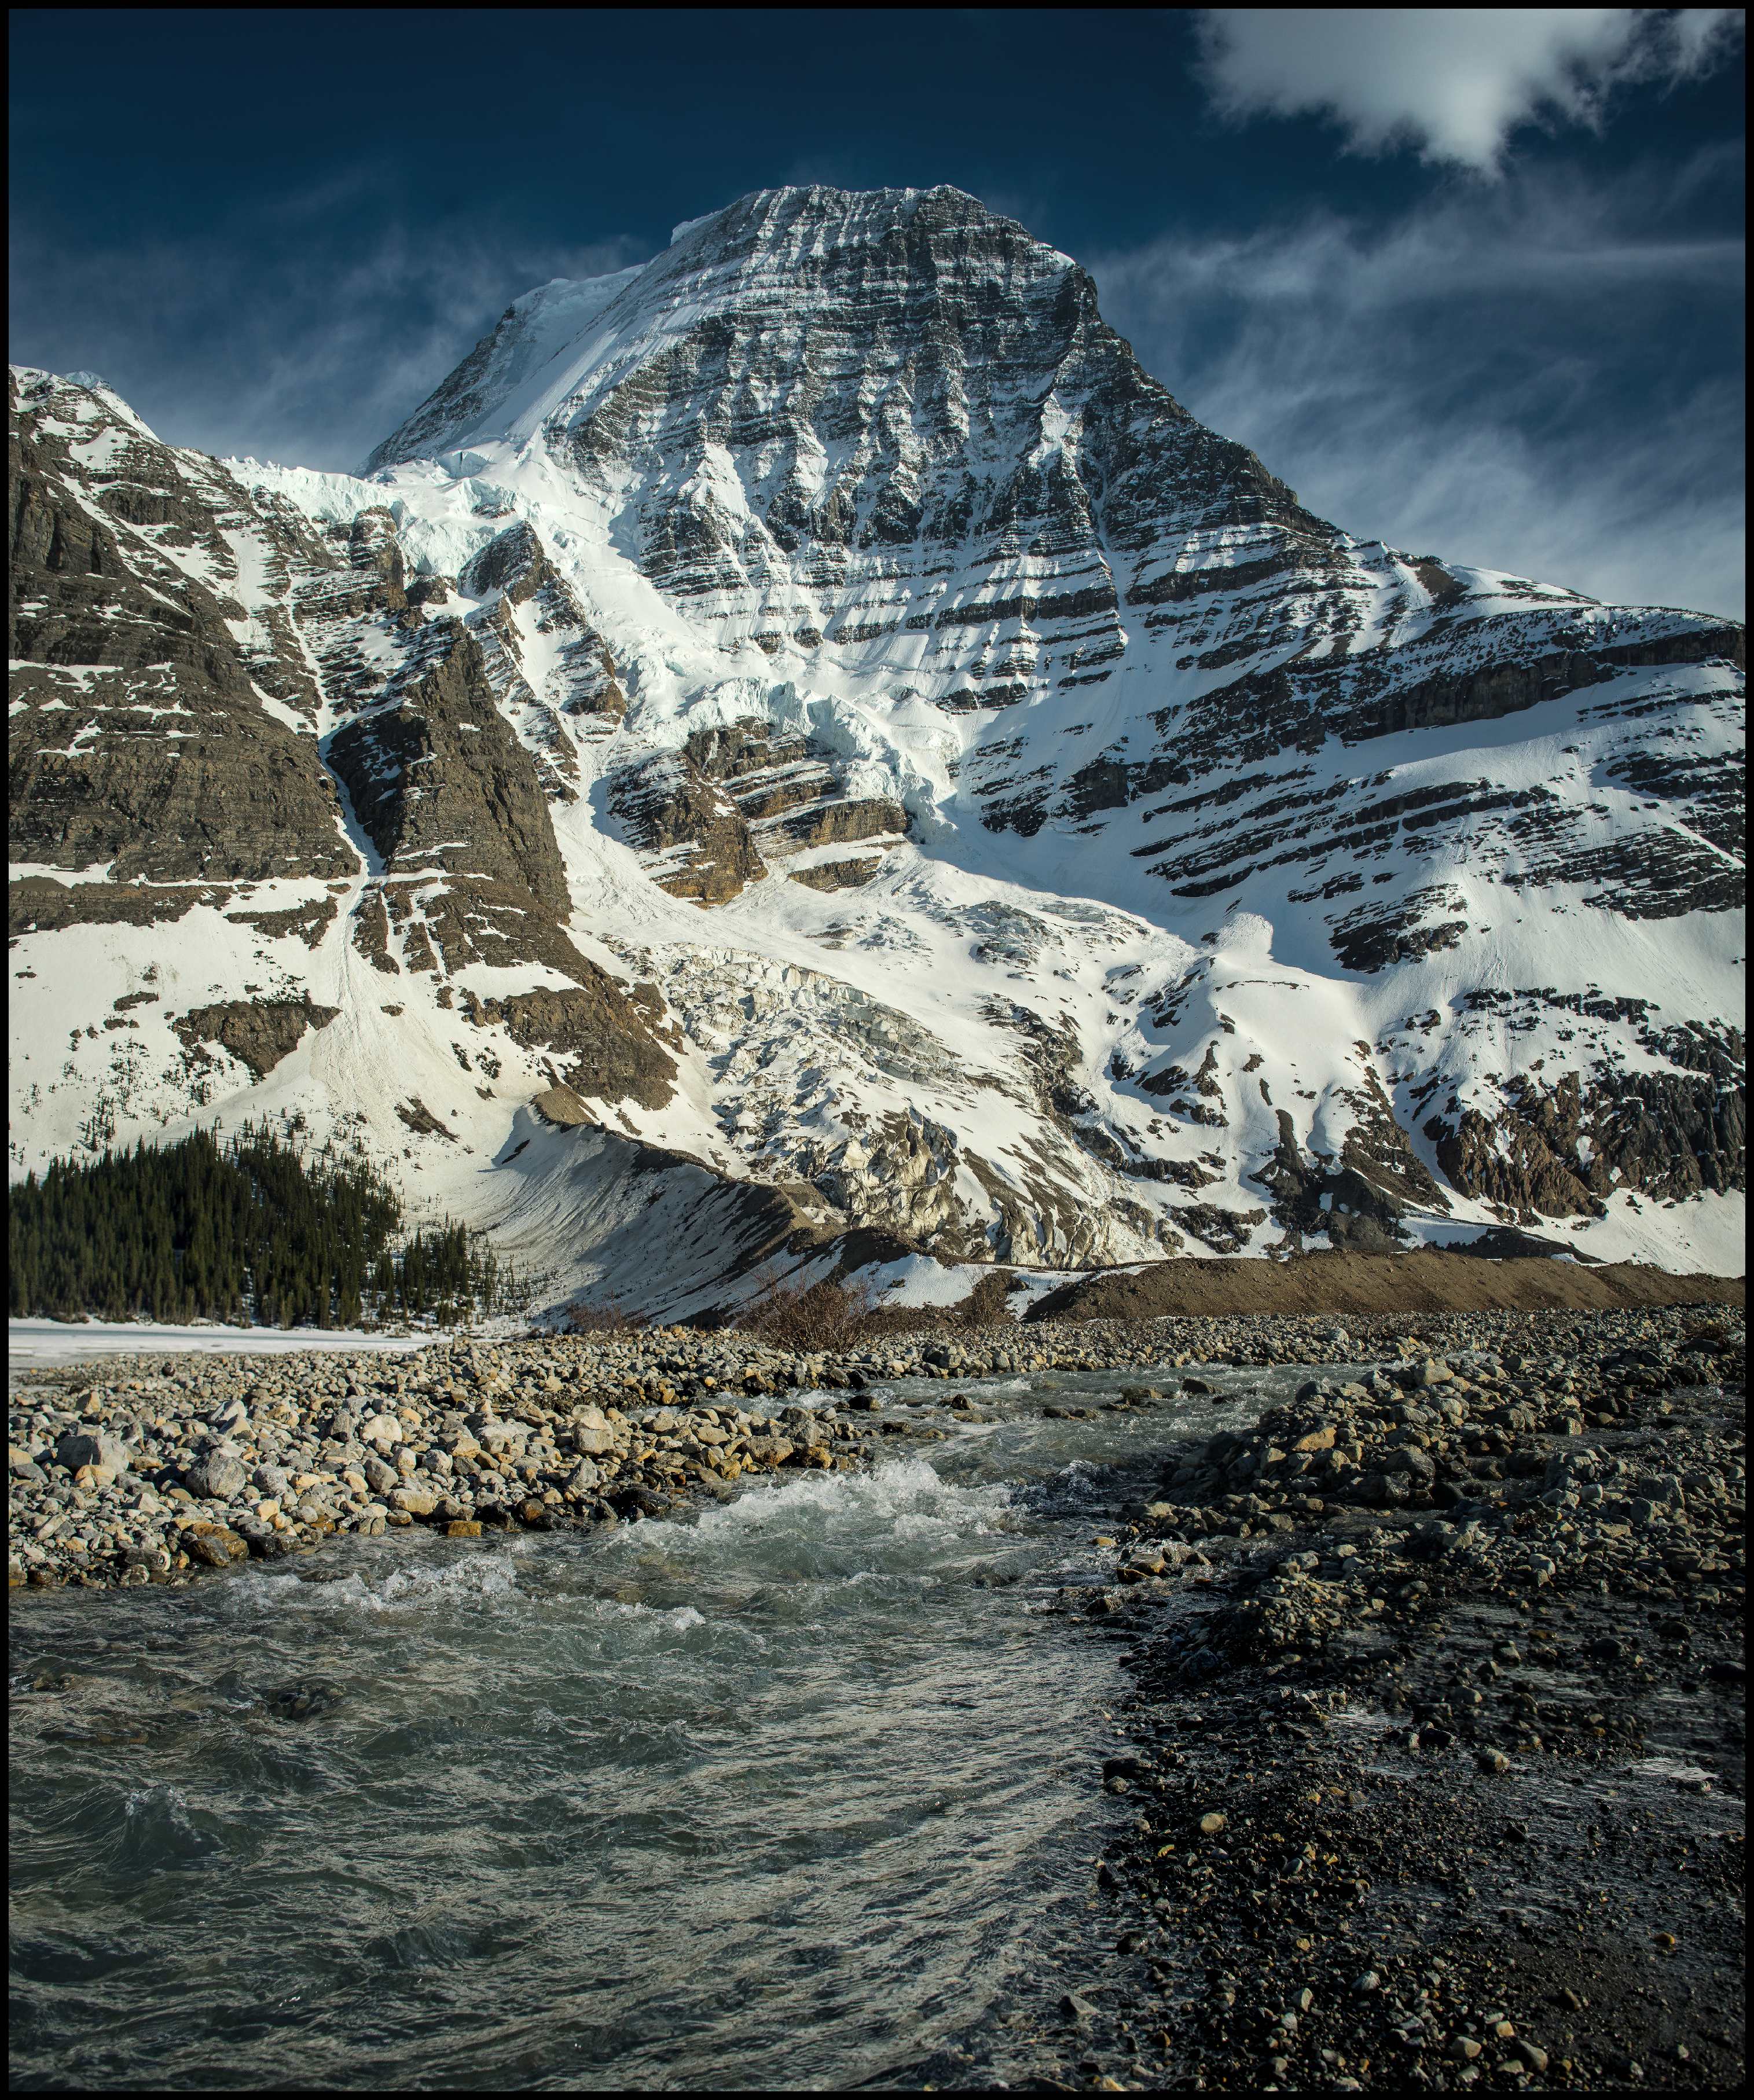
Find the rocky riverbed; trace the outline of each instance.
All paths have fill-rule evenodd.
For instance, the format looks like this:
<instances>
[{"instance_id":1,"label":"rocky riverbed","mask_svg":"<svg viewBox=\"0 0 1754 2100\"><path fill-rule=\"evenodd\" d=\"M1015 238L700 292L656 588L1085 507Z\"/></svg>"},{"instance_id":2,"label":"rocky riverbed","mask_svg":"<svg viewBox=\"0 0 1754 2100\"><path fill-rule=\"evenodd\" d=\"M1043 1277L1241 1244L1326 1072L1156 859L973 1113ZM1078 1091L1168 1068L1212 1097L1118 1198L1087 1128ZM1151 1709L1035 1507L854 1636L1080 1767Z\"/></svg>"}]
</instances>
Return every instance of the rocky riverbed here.
<instances>
[{"instance_id":1,"label":"rocky riverbed","mask_svg":"<svg viewBox=\"0 0 1754 2100\"><path fill-rule=\"evenodd\" d=\"M341 1573L349 1533L436 1551L428 1535L603 1528L735 1497L744 1475L809 1480L900 1457L1032 1395L1042 1415L1133 1422L1208 1414L1215 1427L1161 1448L1160 1483L1140 1493L1137 1466L1098 1540L1103 1558L1058 1601L1121 1657L1130 1690L1100 1775L1108 1841L1093 1893L1114 1952L1007 2012L1002 2047L979 2032L904 2082L1234 2089L1728 2086L1740 2078L1743 1330L1739 1309L1716 1306L1619 1311L1005 1323L808 1352L681 1330L436 1344L414 1355L125 1360L24 1376L12 1395L12 1582L40 1589L223 1582L218 1570L321 1546ZM1270 1369L1263 1414L1238 1373Z\"/></svg>"},{"instance_id":2,"label":"rocky riverbed","mask_svg":"<svg viewBox=\"0 0 1754 2100\"><path fill-rule=\"evenodd\" d=\"M1173 1454L1161 1495L1125 1527L1112 1582L1067 1598L1128 1639L1134 1693L1102 1783L1140 1811L1098 1874L1121 1926L1112 1970L1063 1999L1041 2074L1052 2082L1222 2089L1732 2087L1742 2078L1744 1363L1741 1317L1708 1311L1452 1321L1444 1354L1421 1347L1303 1387L1292 1403Z\"/></svg>"},{"instance_id":3,"label":"rocky riverbed","mask_svg":"<svg viewBox=\"0 0 1754 2100\"><path fill-rule=\"evenodd\" d=\"M24 1373L12 1396L9 1432L11 1586L173 1582L250 1556L269 1559L336 1537L421 1523L468 1537L479 1529L538 1528L658 1515L691 1498L724 1493L740 1475L789 1468L850 1469L899 1437L940 1433L884 1408L871 1387L911 1377L957 1383L1057 1370L1343 1361L1355 1345L1330 1321L1242 1318L1011 1324L822 1351L776 1348L740 1336L677 1329L488 1343L459 1339L404 1357L335 1352L173 1360L150 1357Z\"/></svg>"}]
</instances>

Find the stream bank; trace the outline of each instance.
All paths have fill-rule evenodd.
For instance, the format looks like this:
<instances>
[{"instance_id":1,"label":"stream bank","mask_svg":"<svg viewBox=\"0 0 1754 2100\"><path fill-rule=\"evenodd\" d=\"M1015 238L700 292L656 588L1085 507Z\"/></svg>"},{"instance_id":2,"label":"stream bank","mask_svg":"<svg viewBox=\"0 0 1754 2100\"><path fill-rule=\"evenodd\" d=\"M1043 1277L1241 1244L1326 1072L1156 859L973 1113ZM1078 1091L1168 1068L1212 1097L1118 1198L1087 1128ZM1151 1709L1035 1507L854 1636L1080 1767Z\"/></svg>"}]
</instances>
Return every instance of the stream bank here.
<instances>
[{"instance_id":1,"label":"stream bank","mask_svg":"<svg viewBox=\"0 0 1754 2100\"><path fill-rule=\"evenodd\" d=\"M1360 1366L1351 1378L1312 1381L1254 1424L1185 1445L1088 1611L1125 1650L1127 1743L1105 1762L1105 1787L1133 1811L1098 1873L1118 1930L1115 1962L1066 2000L1035 2071L1042 2082L1222 2089L1728 2089L1741 2084L1743 2048L1744 1357L1741 1317L1698 1308L1635 1322L1606 1317L1499 1335L1491 1347ZM1216 1558L1216 1573L1188 1572L1192 1553Z\"/></svg>"}]
</instances>

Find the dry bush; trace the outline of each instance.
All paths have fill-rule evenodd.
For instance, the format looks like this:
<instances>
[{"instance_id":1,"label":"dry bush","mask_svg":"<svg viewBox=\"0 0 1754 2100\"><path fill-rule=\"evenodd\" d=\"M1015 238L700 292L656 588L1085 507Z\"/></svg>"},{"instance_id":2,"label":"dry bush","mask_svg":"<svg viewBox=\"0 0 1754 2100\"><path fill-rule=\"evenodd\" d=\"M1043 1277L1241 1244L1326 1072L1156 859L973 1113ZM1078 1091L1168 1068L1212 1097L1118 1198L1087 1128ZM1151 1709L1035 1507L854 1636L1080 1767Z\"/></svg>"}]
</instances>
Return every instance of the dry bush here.
<instances>
[{"instance_id":1,"label":"dry bush","mask_svg":"<svg viewBox=\"0 0 1754 2100\"><path fill-rule=\"evenodd\" d=\"M612 1307L579 1304L569 1308L565 1317L565 1332L577 1335L625 1335L637 1330L647 1323L625 1313Z\"/></svg>"},{"instance_id":2,"label":"dry bush","mask_svg":"<svg viewBox=\"0 0 1754 2100\"><path fill-rule=\"evenodd\" d=\"M803 1289L774 1282L738 1315L735 1324L739 1332L780 1347L806 1352L850 1348L873 1333L881 1316L874 1313L870 1290L864 1287L850 1289L829 1277Z\"/></svg>"}]
</instances>

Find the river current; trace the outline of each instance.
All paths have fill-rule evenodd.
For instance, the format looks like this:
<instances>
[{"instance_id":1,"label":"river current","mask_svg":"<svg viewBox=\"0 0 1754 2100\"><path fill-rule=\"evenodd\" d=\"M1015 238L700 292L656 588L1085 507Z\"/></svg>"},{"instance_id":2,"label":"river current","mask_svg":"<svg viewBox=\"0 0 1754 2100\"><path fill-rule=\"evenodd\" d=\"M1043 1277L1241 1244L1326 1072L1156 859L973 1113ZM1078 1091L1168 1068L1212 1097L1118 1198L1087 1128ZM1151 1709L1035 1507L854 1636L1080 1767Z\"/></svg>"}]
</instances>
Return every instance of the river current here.
<instances>
[{"instance_id":1,"label":"river current","mask_svg":"<svg viewBox=\"0 0 1754 2100\"><path fill-rule=\"evenodd\" d=\"M1231 1405L1173 1401L1116 1414L1102 1403L1149 1373L1047 1376L972 1388L987 1422L956 1425L940 1384L886 1388L886 1406L944 1426L941 1443L904 1439L876 1470L765 1481L687 1515L590 1532L453 1541L408 1530L165 1590L21 1595L11 1610L11 2076L24 2088L839 2088L1003 2076L1004 2038L1093 1967L1105 1917L1093 1902L1092 1865L1116 1805L1098 1784L1115 1732L1103 1707L1124 1688L1113 1644L1052 1604L1057 1590L1113 1563L1093 1542L1124 1502L1149 1493L1160 1448L1192 1414L1203 1428L1234 1422L1303 1375L1217 1370Z\"/></svg>"}]
</instances>

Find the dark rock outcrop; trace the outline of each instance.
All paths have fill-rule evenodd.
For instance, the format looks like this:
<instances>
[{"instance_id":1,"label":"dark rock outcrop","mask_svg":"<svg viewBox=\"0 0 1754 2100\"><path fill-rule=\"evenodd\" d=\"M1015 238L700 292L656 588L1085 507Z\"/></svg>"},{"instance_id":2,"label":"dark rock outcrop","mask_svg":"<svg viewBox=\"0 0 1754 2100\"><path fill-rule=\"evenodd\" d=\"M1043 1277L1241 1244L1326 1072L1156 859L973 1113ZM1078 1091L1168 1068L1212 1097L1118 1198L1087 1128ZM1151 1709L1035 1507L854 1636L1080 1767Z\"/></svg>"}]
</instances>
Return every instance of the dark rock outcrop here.
<instances>
[{"instance_id":1,"label":"dark rock outcrop","mask_svg":"<svg viewBox=\"0 0 1754 2100\"><path fill-rule=\"evenodd\" d=\"M881 855L819 862L806 868L790 870L790 879L816 889L828 891L863 886L881 871L883 862Z\"/></svg>"},{"instance_id":2,"label":"dark rock outcrop","mask_svg":"<svg viewBox=\"0 0 1754 2100\"><path fill-rule=\"evenodd\" d=\"M631 844L665 860L652 878L671 893L707 906L727 902L767 871L736 802L684 753L658 755L619 776L611 788L609 806Z\"/></svg>"},{"instance_id":3,"label":"dark rock outcrop","mask_svg":"<svg viewBox=\"0 0 1754 2100\"><path fill-rule=\"evenodd\" d=\"M577 1095L609 1104L630 1099L649 1109L662 1108L674 1094L674 1063L652 1037L643 1017L630 1000L606 975L586 963L587 977L576 989L538 990L501 999L479 1001L467 995L466 1008L476 1026L501 1025L514 1042L525 1047L547 1049L567 1063L559 1080Z\"/></svg>"},{"instance_id":4,"label":"dark rock outcrop","mask_svg":"<svg viewBox=\"0 0 1754 2100\"><path fill-rule=\"evenodd\" d=\"M1668 1072L1598 1072L1588 1079L1568 1072L1549 1089L1518 1074L1503 1083L1503 1110L1491 1119L1473 1107L1431 1118L1424 1127L1446 1175L1458 1190L1495 1204L1521 1224L1533 1224L1541 1216L1600 1215L1610 1193L1628 1189L1663 1201L1744 1187L1746 1167L1745 1053L1739 1031L1731 1030L1702 1058L1707 1070Z\"/></svg>"},{"instance_id":5,"label":"dark rock outcrop","mask_svg":"<svg viewBox=\"0 0 1754 2100\"><path fill-rule=\"evenodd\" d=\"M232 510L250 515L268 566L332 562L307 527L254 512L245 493L213 461L198 487L186 461L85 389L48 377L11 376L9 471L13 527L9 625L13 710L9 740L10 850L15 859L76 870L107 862L114 882L242 881L351 872L354 859L338 832L336 797L311 738L299 735L264 708L257 685L293 704L309 704L310 675L302 666L267 670L279 635L246 653L228 622L237 609L178 563L175 554L198 554L209 574L236 575L238 559L219 527ZM107 437L94 466L75 452L75 439Z\"/></svg>"},{"instance_id":6,"label":"dark rock outcrop","mask_svg":"<svg viewBox=\"0 0 1754 2100\"><path fill-rule=\"evenodd\" d=\"M174 1030L192 1050L202 1044L214 1043L238 1058L259 1081L296 1047L307 1029L324 1029L337 1017L339 1008L314 1004L307 997L298 999L236 1000L192 1009L173 1021Z\"/></svg>"},{"instance_id":7,"label":"dark rock outcrop","mask_svg":"<svg viewBox=\"0 0 1754 2100\"><path fill-rule=\"evenodd\" d=\"M423 867L476 876L526 890L550 916L564 916L570 910L565 875L532 757L514 736L494 702L475 638L458 622L440 622L428 648L385 705L339 730L329 743L329 761L350 791L356 811L393 877Z\"/></svg>"}]
</instances>

